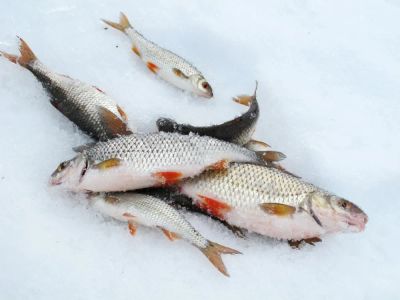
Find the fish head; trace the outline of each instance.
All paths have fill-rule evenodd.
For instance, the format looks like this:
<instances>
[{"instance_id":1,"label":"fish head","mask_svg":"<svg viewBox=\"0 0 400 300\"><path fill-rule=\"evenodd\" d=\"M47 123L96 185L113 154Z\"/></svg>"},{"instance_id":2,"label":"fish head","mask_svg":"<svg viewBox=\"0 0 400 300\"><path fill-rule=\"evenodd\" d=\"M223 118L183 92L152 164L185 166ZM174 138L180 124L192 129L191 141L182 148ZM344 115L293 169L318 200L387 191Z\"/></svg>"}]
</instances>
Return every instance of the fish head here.
<instances>
[{"instance_id":1,"label":"fish head","mask_svg":"<svg viewBox=\"0 0 400 300\"><path fill-rule=\"evenodd\" d=\"M50 185L61 185L68 189L75 190L78 186L87 169L88 165L88 161L84 154L81 153L72 159L62 162L52 174L50 180Z\"/></svg>"},{"instance_id":2,"label":"fish head","mask_svg":"<svg viewBox=\"0 0 400 300\"><path fill-rule=\"evenodd\" d=\"M193 88L192 92L200 96L207 98L211 98L213 97L213 93L211 85L207 82L205 78L201 75L195 74L197 75L192 75L190 78L192 85Z\"/></svg>"},{"instance_id":3,"label":"fish head","mask_svg":"<svg viewBox=\"0 0 400 300\"><path fill-rule=\"evenodd\" d=\"M319 220L322 226L329 232L359 232L363 231L368 220L368 216L358 206L346 199L327 193L314 193L311 198L311 210Z\"/></svg>"}]
</instances>

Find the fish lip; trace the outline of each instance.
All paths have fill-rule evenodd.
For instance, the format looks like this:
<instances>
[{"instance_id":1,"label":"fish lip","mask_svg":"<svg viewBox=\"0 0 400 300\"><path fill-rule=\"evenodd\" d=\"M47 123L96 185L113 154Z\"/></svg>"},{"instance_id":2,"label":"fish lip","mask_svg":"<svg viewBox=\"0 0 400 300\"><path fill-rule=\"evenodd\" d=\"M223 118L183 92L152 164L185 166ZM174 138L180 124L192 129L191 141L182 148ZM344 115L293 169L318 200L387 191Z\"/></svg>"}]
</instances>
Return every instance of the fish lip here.
<instances>
[{"instance_id":1,"label":"fish lip","mask_svg":"<svg viewBox=\"0 0 400 300\"><path fill-rule=\"evenodd\" d=\"M63 184L62 183L62 181L54 178L50 178L49 183L51 186L55 186Z\"/></svg>"},{"instance_id":2,"label":"fish lip","mask_svg":"<svg viewBox=\"0 0 400 300\"><path fill-rule=\"evenodd\" d=\"M348 226L357 228L360 232L364 230L368 221L368 216L364 215L365 216L359 217L355 220L347 221Z\"/></svg>"}]
</instances>

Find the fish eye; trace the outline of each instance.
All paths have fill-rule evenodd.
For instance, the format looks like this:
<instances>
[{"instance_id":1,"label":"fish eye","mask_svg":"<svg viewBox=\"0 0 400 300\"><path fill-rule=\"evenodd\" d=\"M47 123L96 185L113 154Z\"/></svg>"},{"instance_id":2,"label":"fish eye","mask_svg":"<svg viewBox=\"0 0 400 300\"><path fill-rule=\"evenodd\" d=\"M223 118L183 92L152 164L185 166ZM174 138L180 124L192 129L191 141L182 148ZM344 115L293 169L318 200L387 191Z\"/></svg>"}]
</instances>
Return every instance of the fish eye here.
<instances>
[{"instance_id":1,"label":"fish eye","mask_svg":"<svg viewBox=\"0 0 400 300\"><path fill-rule=\"evenodd\" d=\"M342 201L338 204L344 209L346 209L348 207L348 203L346 201Z\"/></svg>"},{"instance_id":2,"label":"fish eye","mask_svg":"<svg viewBox=\"0 0 400 300\"><path fill-rule=\"evenodd\" d=\"M209 88L209 84L207 82L203 82L202 85L202 86L204 89L208 89Z\"/></svg>"}]
</instances>

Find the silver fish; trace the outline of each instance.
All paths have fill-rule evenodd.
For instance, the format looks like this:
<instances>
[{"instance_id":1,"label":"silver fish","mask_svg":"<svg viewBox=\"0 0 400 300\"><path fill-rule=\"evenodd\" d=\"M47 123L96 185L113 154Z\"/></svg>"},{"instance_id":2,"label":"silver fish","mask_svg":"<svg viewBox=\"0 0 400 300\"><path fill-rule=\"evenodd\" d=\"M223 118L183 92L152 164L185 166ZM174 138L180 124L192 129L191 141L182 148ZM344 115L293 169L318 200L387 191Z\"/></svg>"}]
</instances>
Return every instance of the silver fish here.
<instances>
[{"instance_id":1,"label":"silver fish","mask_svg":"<svg viewBox=\"0 0 400 300\"><path fill-rule=\"evenodd\" d=\"M182 182L180 186L182 193L190 197L202 208L210 214L218 217L233 225L277 239L298 240L317 238L324 234L328 233L364 230L368 219L366 214L353 203L323 190L294 176L273 168L251 164L245 164L233 163L229 169L218 171L208 171L192 179Z\"/></svg>"},{"instance_id":2,"label":"silver fish","mask_svg":"<svg viewBox=\"0 0 400 300\"><path fill-rule=\"evenodd\" d=\"M128 227L131 234L135 235L138 225L150 227L155 227L161 229L168 239L173 240L182 238L198 248L220 272L227 276L229 276L226 268L221 258L221 254L239 254L240 252L208 240L201 235L178 211L163 201L155 197L138 193L123 193L101 194L90 197L90 205L104 214L112 217L121 221L128 222Z\"/></svg>"},{"instance_id":3,"label":"silver fish","mask_svg":"<svg viewBox=\"0 0 400 300\"><path fill-rule=\"evenodd\" d=\"M217 169L227 168L229 163L233 161L259 163L265 164L264 159L269 160L270 152L254 152L240 146L211 138L192 134L188 135L182 135L175 133L152 133L150 134L134 134L123 136L104 142L100 142L82 149L81 153L73 159L60 164L51 177L51 184L56 185L62 184L66 188L78 191L86 190L96 192L124 191L154 186L173 184L184 178L191 177L199 174L208 168ZM272 152L273 156L279 156L279 152Z\"/></svg>"},{"instance_id":4,"label":"silver fish","mask_svg":"<svg viewBox=\"0 0 400 300\"><path fill-rule=\"evenodd\" d=\"M146 65L150 71L159 76L168 82L183 90L188 91L200 96L208 98L214 97L210 84L206 80L200 71L196 69L193 65L181 57L168 50L165 49L150 41L132 27L127 17L121 12L119 23L112 22L107 20L102 20L108 25L125 33L130 39L132 43L132 50Z\"/></svg>"},{"instance_id":5,"label":"silver fish","mask_svg":"<svg viewBox=\"0 0 400 300\"><path fill-rule=\"evenodd\" d=\"M176 132L184 134L194 133L203 136L208 136L229 142L241 145L252 150L264 150L269 147L269 145L260 141L252 140L252 136L255 130L256 124L259 117L259 107L256 95L257 87L257 82L256 84L256 88L252 96L245 95L237 96L233 100L238 103L249 107L247 111L238 117L237 117L232 120L217 125L207 126L202 126L198 127L187 124L181 124L171 119L165 118L159 118L157 121L158 130L164 132Z\"/></svg>"},{"instance_id":6,"label":"silver fish","mask_svg":"<svg viewBox=\"0 0 400 300\"><path fill-rule=\"evenodd\" d=\"M40 81L45 89L51 97L50 101L52 105L74 123L83 131L92 137L98 140L107 140L118 136L132 133L127 124L127 117L124 111L108 96L98 88L69 77L65 75L58 74L52 71L40 62L24 40L20 39L20 57L0 51L0 54L11 61L18 64L27 69Z\"/></svg>"}]
</instances>

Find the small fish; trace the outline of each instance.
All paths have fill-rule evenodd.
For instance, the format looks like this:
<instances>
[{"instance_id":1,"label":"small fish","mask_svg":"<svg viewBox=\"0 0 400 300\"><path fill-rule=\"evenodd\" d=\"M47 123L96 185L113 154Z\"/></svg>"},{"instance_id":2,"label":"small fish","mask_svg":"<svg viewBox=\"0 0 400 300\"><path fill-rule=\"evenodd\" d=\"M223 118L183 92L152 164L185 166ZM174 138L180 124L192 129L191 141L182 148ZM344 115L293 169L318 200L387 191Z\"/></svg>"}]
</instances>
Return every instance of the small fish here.
<instances>
[{"instance_id":1,"label":"small fish","mask_svg":"<svg viewBox=\"0 0 400 300\"><path fill-rule=\"evenodd\" d=\"M222 169L227 168L230 162L235 161L265 164L265 157L270 158L269 152L255 152L236 145L208 137L195 135L181 135L177 133L151 133L149 134L133 134L116 138L111 140L80 148L81 153L71 160L61 163L51 177L51 184L56 185L62 184L68 189L79 191L106 192L131 190L155 186L172 185L184 178L195 176L207 169Z\"/></svg>"},{"instance_id":2,"label":"small fish","mask_svg":"<svg viewBox=\"0 0 400 300\"><path fill-rule=\"evenodd\" d=\"M210 214L224 220L232 225L274 238L298 241L308 239L318 238L323 234L349 231L358 232L364 230L368 217L359 207L349 201L325 191L294 176L273 168L251 164L234 163L227 170L213 171L207 171L197 177L185 181L180 184L181 192L194 200L197 205Z\"/></svg>"},{"instance_id":3,"label":"small fish","mask_svg":"<svg viewBox=\"0 0 400 300\"><path fill-rule=\"evenodd\" d=\"M61 74L56 73L52 71L40 62L24 40L20 38L20 57L0 51L0 54L12 62L18 64L27 69L40 81L50 97L51 104L83 131L95 139L104 141L118 136L132 133L127 124L127 116L123 110L108 96L98 88Z\"/></svg>"},{"instance_id":4,"label":"small fish","mask_svg":"<svg viewBox=\"0 0 400 300\"><path fill-rule=\"evenodd\" d=\"M229 248L208 240L201 235L180 213L171 206L159 199L152 196L137 193L130 192L126 193L121 193L101 194L89 197L91 206L104 214L112 217L121 221L128 222L128 227L131 234L135 235L138 225L159 228L169 240L184 239L199 249L222 274L229 276L226 268L221 258L221 254L240 254L239 251Z\"/></svg>"},{"instance_id":5,"label":"small fish","mask_svg":"<svg viewBox=\"0 0 400 300\"><path fill-rule=\"evenodd\" d=\"M194 133L203 136L208 136L229 142L241 145L252 150L266 150L270 145L260 141L252 140L251 138L255 130L256 124L259 117L259 108L256 96L257 86L257 81L256 86L253 96L244 95L238 96L233 99L236 102L243 105L249 106L249 109L242 115L224 123L217 125L198 127L186 124L180 124L171 119L165 118L161 118L157 120L157 126L159 131L166 132L176 132L184 134Z\"/></svg>"},{"instance_id":6,"label":"small fish","mask_svg":"<svg viewBox=\"0 0 400 300\"><path fill-rule=\"evenodd\" d=\"M201 72L197 70L194 66L184 59L168 50L165 49L148 40L131 26L127 17L121 12L119 23L112 22L107 20L102 20L108 25L125 33L130 39L132 43L132 50L146 65L149 70L162 78L166 81L185 91L189 91L197 95L207 98L213 97L213 92L211 87L204 77Z\"/></svg>"}]
</instances>

